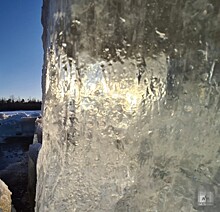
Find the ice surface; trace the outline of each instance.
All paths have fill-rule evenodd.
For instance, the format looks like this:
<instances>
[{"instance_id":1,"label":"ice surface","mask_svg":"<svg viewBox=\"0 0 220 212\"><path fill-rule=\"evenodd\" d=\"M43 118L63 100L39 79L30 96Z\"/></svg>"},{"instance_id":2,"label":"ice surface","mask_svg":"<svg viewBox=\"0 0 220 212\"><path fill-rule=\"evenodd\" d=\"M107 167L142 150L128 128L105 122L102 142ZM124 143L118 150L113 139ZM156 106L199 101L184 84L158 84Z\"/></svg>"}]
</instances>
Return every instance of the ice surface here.
<instances>
[{"instance_id":1,"label":"ice surface","mask_svg":"<svg viewBox=\"0 0 220 212\"><path fill-rule=\"evenodd\" d=\"M102 212L157 212L193 212L197 211L220 212L220 148L219 144L220 108L220 44L219 36L220 6L219 1L200 0L170 1L157 0L119 1L103 0L85 1L54 1L44 0L42 23L44 27L43 39L44 45L43 98L43 143L38 160L38 179L35 211ZM215 200L210 207L200 208L198 194L204 195L204 191Z\"/></svg>"}]
</instances>

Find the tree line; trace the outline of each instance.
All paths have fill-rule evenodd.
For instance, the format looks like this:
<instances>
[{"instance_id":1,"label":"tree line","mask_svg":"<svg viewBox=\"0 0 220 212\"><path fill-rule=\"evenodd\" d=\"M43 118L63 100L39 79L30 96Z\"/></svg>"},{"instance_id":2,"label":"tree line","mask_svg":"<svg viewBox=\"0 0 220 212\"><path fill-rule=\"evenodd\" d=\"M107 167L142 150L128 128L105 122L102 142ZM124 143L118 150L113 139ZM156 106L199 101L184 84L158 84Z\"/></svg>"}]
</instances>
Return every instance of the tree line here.
<instances>
[{"instance_id":1,"label":"tree line","mask_svg":"<svg viewBox=\"0 0 220 212\"><path fill-rule=\"evenodd\" d=\"M31 98L31 97L27 99L21 98L16 98L13 96L8 97L10 98L3 98L5 97L0 98L0 111L7 111L24 110L40 110L41 108L41 102L40 100L35 98Z\"/></svg>"}]
</instances>

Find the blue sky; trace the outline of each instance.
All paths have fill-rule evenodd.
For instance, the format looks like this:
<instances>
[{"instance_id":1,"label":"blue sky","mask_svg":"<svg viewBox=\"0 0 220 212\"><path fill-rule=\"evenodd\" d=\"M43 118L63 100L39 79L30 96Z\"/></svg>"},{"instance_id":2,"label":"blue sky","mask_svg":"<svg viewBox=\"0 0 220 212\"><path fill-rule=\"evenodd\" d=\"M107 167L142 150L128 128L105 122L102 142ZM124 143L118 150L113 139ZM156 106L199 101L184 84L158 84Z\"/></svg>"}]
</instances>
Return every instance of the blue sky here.
<instances>
[{"instance_id":1,"label":"blue sky","mask_svg":"<svg viewBox=\"0 0 220 212\"><path fill-rule=\"evenodd\" d=\"M10 95L14 95L15 97L26 98L32 97L41 99L41 75L43 60L43 52L41 38L42 33L41 18L41 12L42 0L16 0L12 1L8 0L0 0L0 97L10 97Z\"/></svg>"}]
</instances>

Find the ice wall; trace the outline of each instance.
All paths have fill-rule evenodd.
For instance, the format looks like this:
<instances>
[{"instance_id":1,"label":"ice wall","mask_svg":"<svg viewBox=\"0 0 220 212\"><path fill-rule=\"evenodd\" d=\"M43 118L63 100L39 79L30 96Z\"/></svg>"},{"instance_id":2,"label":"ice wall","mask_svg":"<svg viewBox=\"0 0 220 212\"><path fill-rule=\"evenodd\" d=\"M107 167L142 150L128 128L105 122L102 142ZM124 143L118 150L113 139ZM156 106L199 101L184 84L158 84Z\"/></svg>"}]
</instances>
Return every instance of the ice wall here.
<instances>
[{"instance_id":1,"label":"ice wall","mask_svg":"<svg viewBox=\"0 0 220 212\"><path fill-rule=\"evenodd\" d=\"M43 91L43 144L38 161L38 179L35 211L53 211L142 212L208 211L215 212L220 211L220 150L219 146L220 70L219 58L220 36L220 2L212 0L181 0L177 1L151 0L56 0L44 0L42 13L44 56L44 63L42 83ZM205 206L199 206L198 193L203 195L202 191L210 197L204 202Z\"/></svg>"}]
</instances>

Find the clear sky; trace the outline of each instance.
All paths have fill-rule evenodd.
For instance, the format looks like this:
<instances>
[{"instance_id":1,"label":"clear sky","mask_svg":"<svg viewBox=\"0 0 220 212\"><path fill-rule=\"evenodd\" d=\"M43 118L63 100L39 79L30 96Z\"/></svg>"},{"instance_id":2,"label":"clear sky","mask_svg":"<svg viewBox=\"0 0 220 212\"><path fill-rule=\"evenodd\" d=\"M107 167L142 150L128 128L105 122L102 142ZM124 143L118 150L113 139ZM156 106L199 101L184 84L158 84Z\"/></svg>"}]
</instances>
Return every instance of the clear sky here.
<instances>
[{"instance_id":1,"label":"clear sky","mask_svg":"<svg viewBox=\"0 0 220 212\"><path fill-rule=\"evenodd\" d=\"M42 0L0 0L0 97L10 97L10 95L14 95L16 97L25 98L29 98L29 97L41 99L41 76L43 60L43 52L41 38L42 33L41 18L41 12Z\"/></svg>"}]
</instances>

